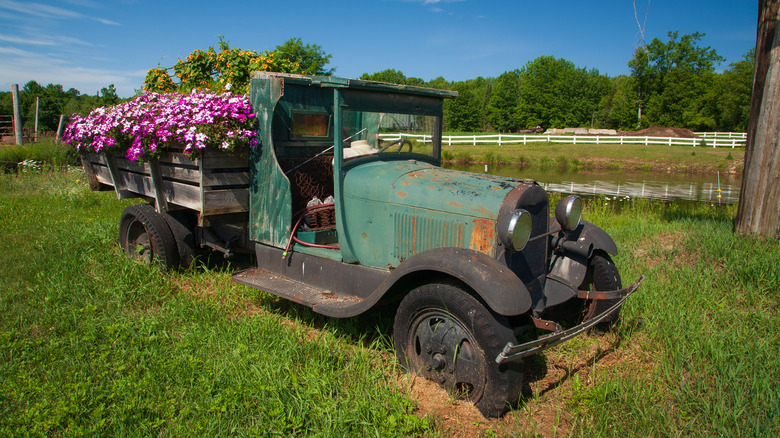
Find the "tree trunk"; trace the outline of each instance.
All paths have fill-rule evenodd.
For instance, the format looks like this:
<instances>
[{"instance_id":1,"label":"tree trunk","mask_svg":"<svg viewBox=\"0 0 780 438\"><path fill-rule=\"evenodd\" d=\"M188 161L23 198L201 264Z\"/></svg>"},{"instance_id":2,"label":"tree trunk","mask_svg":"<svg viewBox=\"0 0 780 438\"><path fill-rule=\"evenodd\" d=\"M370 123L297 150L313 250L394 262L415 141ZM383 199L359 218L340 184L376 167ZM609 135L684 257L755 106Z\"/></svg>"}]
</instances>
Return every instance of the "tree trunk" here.
<instances>
[{"instance_id":1,"label":"tree trunk","mask_svg":"<svg viewBox=\"0 0 780 438\"><path fill-rule=\"evenodd\" d=\"M742 183L735 227L736 231L743 235L754 234L773 238L780 237L780 25L780 0L759 0L759 11L756 50L756 59Z\"/></svg>"}]
</instances>

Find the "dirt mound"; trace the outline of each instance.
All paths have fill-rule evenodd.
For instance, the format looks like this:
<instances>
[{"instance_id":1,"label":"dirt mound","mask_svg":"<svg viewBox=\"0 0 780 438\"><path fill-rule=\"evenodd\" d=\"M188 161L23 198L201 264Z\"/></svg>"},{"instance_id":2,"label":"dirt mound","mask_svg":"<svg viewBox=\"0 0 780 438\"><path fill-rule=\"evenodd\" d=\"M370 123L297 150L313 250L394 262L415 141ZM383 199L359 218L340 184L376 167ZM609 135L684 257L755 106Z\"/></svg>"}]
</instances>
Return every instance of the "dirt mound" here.
<instances>
[{"instance_id":1,"label":"dirt mound","mask_svg":"<svg viewBox=\"0 0 780 438\"><path fill-rule=\"evenodd\" d=\"M654 125L644 129L636 131L627 131L621 132L617 135L626 136L641 136L664 137L691 138L699 138L691 130L686 128L666 127L662 127Z\"/></svg>"}]
</instances>

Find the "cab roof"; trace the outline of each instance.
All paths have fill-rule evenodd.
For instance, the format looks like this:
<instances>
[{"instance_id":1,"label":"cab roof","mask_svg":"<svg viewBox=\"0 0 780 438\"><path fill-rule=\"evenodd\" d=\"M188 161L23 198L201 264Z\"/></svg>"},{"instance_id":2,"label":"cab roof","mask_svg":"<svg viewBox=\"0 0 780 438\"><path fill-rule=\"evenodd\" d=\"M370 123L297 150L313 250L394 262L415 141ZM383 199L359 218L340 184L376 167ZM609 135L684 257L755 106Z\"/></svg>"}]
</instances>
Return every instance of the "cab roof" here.
<instances>
[{"instance_id":1,"label":"cab roof","mask_svg":"<svg viewBox=\"0 0 780 438\"><path fill-rule=\"evenodd\" d=\"M448 98L454 98L459 94L455 91L443 90L430 88L396 84L374 81L370 81L332 76L313 76L273 72L258 71L252 74L252 79L282 78L285 83L297 84L309 86L318 86L324 88L346 88L357 90L406 94L420 96L437 97L441 99Z\"/></svg>"}]
</instances>

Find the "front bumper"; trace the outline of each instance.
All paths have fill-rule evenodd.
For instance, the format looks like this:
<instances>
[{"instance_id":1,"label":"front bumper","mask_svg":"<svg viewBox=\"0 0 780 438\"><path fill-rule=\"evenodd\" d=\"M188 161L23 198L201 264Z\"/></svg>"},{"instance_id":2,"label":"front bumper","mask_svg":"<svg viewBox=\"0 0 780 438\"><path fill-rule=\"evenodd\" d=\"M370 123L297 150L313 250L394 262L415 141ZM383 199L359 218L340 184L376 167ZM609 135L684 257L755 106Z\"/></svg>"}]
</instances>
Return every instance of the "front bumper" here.
<instances>
[{"instance_id":1,"label":"front bumper","mask_svg":"<svg viewBox=\"0 0 780 438\"><path fill-rule=\"evenodd\" d=\"M511 342L507 344L495 360L498 364L516 361L562 343L586 331L592 327L598 324L620 308L631 294L635 292L644 279L645 275L641 275L633 284L626 288L615 291L604 293L598 298L605 299L609 299L620 298L620 300L608 309L599 315L581 324L566 330L561 330L520 345L515 345ZM582 298L596 298L596 297L586 296Z\"/></svg>"}]
</instances>

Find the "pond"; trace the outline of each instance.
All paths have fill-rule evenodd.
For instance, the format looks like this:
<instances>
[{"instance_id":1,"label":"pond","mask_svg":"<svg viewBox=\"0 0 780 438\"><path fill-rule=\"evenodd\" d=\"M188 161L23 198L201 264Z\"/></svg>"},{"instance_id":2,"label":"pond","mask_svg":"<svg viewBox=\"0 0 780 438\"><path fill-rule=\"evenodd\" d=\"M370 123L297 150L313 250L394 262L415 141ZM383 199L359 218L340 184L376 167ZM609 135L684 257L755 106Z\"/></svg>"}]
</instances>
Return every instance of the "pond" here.
<instances>
[{"instance_id":1,"label":"pond","mask_svg":"<svg viewBox=\"0 0 780 438\"><path fill-rule=\"evenodd\" d=\"M543 169L532 167L521 168L517 166L509 165L498 166L491 165L487 167L487 173L496 175L535 180L548 191L589 196L603 196L619 198L643 198L670 201L677 200L732 204L737 204L741 185L741 173L731 174L724 172L717 174L691 174L644 172L569 170L554 168ZM485 165L460 166L445 165L445 167L472 172L485 173L486 169Z\"/></svg>"}]
</instances>

